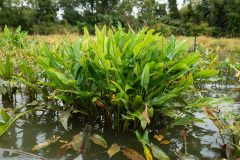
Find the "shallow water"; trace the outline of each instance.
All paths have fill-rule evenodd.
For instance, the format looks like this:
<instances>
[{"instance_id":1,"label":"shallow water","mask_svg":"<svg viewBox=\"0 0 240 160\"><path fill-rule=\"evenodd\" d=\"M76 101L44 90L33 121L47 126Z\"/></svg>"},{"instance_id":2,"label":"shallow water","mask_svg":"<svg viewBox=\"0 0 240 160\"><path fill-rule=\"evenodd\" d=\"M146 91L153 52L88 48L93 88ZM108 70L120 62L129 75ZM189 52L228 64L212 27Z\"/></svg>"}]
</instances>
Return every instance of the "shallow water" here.
<instances>
[{"instance_id":1,"label":"shallow water","mask_svg":"<svg viewBox=\"0 0 240 160\"><path fill-rule=\"evenodd\" d=\"M32 147L47 140L53 136L53 135L60 136L62 140L66 140L70 141L73 136L83 130L87 122L83 121L70 121L69 126L69 131L65 131L60 122L59 116L58 114L39 111L32 115L28 115L27 118L17 120L4 135L0 137L0 159L37 159L30 156L24 156L10 153L5 151L1 148L20 150L38 155L48 159L55 159L62 144L58 142L40 150L36 151L32 151ZM222 152L221 148L229 137L220 135L217 129L211 120L207 119L203 113L197 112L195 116L203 119L205 123L195 123L187 137L187 152L191 155L199 158L197 159L219 159L222 157L221 152ZM143 154L143 150L141 144L137 140L133 132L123 134L114 132L112 130L106 129L99 124L93 124L93 132L97 133L105 138L109 145L116 143L120 145L135 149L136 150ZM165 145L161 144L152 137L162 129L161 127L149 130L150 134L149 136L152 142L160 147L173 159L177 159L177 158L183 150L183 142L179 134L184 126L171 128L165 135L165 139L170 140L170 144ZM94 144L90 144L89 149L84 157L78 157L78 159L91 160L104 160L108 158L106 150ZM73 150L69 150L62 159L71 160L77 157L77 155ZM16 105L23 105L25 98L18 94L16 98L17 101ZM117 153L112 159L119 160L128 159L121 154L123 153ZM239 112L240 105L237 102L232 106Z\"/></svg>"}]
</instances>

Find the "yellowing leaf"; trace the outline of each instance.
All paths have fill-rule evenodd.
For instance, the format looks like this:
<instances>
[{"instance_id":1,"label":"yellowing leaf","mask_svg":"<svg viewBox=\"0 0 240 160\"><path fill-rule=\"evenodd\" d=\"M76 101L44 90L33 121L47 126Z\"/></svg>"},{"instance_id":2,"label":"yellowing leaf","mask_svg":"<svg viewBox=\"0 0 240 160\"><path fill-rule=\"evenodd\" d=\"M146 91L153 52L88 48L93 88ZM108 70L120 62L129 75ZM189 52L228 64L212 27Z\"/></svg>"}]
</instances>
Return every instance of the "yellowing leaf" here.
<instances>
[{"instance_id":1,"label":"yellowing leaf","mask_svg":"<svg viewBox=\"0 0 240 160\"><path fill-rule=\"evenodd\" d=\"M72 145L73 149L78 152L78 150L79 152L83 143L83 136L84 136L83 132L80 132L80 133L73 136Z\"/></svg>"},{"instance_id":2,"label":"yellowing leaf","mask_svg":"<svg viewBox=\"0 0 240 160\"><path fill-rule=\"evenodd\" d=\"M45 140L47 141L34 146L32 149L33 151L41 149L48 146L53 143L57 142L60 138L61 137L57 137L54 135L51 139Z\"/></svg>"},{"instance_id":3,"label":"yellowing leaf","mask_svg":"<svg viewBox=\"0 0 240 160\"><path fill-rule=\"evenodd\" d=\"M109 148L107 152L108 152L109 158L110 158L114 155L120 151L120 146L118 146L118 145L114 143L115 144L112 144L110 148Z\"/></svg>"},{"instance_id":4,"label":"yellowing leaf","mask_svg":"<svg viewBox=\"0 0 240 160\"><path fill-rule=\"evenodd\" d=\"M143 156L136 151L136 150L128 148L125 148L120 151L125 155L125 156L131 160L145 160Z\"/></svg>"},{"instance_id":5,"label":"yellowing leaf","mask_svg":"<svg viewBox=\"0 0 240 160\"><path fill-rule=\"evenodd\" d=\"M100 135L96 134L94 134L90 137L93 142L94 143L103 147L104 148L108 148L108 145L104 138L103 139Z\"/></svg>"},{"instance_id":6,"label":"yellowing leaf","mask_svg":"<svg viewBox=\"0 0 240 160\"><path fill-rule=\"evenodd\" d=\"M103 109L107 109L107 106L98 99L96 100L96 104L100 107L105 108Z\"/></svg>"},{"instance_id":7,"label":"yellowing leaf","mask_svg":"<svg viewBox=\"0 0 240 160\"><path fill-rule=\"evenodd\" d=\"M219 130L220 130L224 127L223 126L220 120L215 116L214 115L207 107L204 107L203 109L205 113L206 116L211 120L212 120L212 121Z\"/></svg>"},{"instance_id":8,"label":"yellowing leaf","mask_svg":"<svg viewBox=\"0 0 240 160\"><path fill-rule=\"evenodd\" d=\"M162 141L164 137L161 135L155 135L154 138L158 140L160 143Z\"/></svg>"},{"instance_id":9,"label":"yellowing leaf","mask_svg":"<svg viewBox=\"0 0 240 160\"><path fill-rule=\"evenodd\" d=\"M171 143L167 140L163 140L162 142L161 140L161 144L167 144Z\"/></svg>"},{"instance_id":10,"label":"yellowing leaf","mask_svg":"<svg viewBox=\"0 0 240 160\"><path fill-rule=\"evenodd\" d=\"M63 126L65 130L68 130L67 127L68 120L71 115L70 111L68 109L67 111L63 111L61 114L61 121Z\"/></svg>"},{"instance_id":11,"label":"yellowing leaf","mask_svg":"<svg viewBox=\"0 0 240 160\"><path fill-rule=\"evenodd\" d=\"M144 153L147 160L153 160L153 157L151 152L149 148L145 145L144 146Z\"/></svg>"},{"instance_id":12,"label":"yellowing leaf","mask_svg":"<svg viewBox=\"0 0 240 160\"><path fill-rule=\"evenodd\" d=\"M68 144L68 141L63 140L59 140L60 143Z\"/></svg>"},{"instance_id":13,"label":"yellowing leaf","mask_svg":"<svg viewBox=\"0 0 240 160\"><path fill-rule=\"evenodd\" d=\"M240 71L237 71L235 75L238 79L240 76Z\"/></svg>"}]
</instances>

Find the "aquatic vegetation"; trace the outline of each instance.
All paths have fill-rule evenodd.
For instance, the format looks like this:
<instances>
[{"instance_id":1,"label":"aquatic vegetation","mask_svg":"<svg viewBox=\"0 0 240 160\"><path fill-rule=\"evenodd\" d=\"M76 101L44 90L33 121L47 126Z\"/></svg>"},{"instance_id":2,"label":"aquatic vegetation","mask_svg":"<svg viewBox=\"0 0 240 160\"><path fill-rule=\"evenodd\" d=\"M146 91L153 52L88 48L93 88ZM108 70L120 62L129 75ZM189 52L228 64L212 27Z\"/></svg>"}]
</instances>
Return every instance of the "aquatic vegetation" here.
<instances>
[{"instance_id":1,"label":"aquatic vegetation","mask_svg":"<svg viewBox=\"0 0 240 160\"><path fill-rule=\"evenodd\" d=\"M50 49L46 45L43 49L37 61L49 81L40 83L53 89L51 94L53 99L59 100L64 103L64 108L72 113L78 111L88 117L94 119L99 116L103 116L104 121L111 127L117 130L128 130L129 127L134 128L139 128L139 124L144 130L151 120L158 113L164 114L163 109L170 109L163 106L168 102L178 100L177 102L182 102L182 93L191 89L194 79L203 77L208 78L218 73L217 71L213 70L209 73L208 69L199 71L197 67L198 63L201 59L199 53L189 53L187 45L185 41L177 41L173 36L167 44L164 38L158 34L154 34L154 30L149 30L145 28L137 33L133 31L124 32L122 28L108 30L105 26L101 31L96 26L96 38L91 38L86 30L82 40L73 45L55 51Z\"/></svg>"},{"instance_id":2,"label":"aquatic vegetation","mask_svg":"<svg viewBox=\"0 0 240 160\"><path fill-rule=\"evenodd\" d=\"M231 107L225 107L211 108L205 107L204 110L205 113L208 118L212 120L215 125L219 130L222 134L227 134L229 137L229 139L227 143L222 145L226 146L225 147L225 150L227 158L230 159L235 159L240 158L240 124L239 113L238 113Z\"/></svg>"},{"instance_id":3,"label":"aquatic vegetation","mask_svg":"<svg viewBox=\"0 0 240 160\"><path fill-rule=\"evenodd\" d=\"M85 27L83 37L74 43L63 43L55 45L47 43L30 43L26 38L26 33L22 33L20 29L13 31L6 28L0 39L0 49L2 56L0 60L0 94L11 97L14 93L24 91L29 97L26 107L32 107L31 111L22 110L16 113L11 109L1 108L1 115L0 136L2 136L17 119L28 113L39 109L45 112L51 111L55 113L60 113L59 120L66 131L71 127L68 122L71 118L75 120L85 119L89 122L101 124L114 130L122 132L131 130L135 131L137 139L141 143L146 160L157 159L170 159L168 155L161 149L161 145L165 145L171 143L160 134L150 137L148 133L157 123L165 127L164 132L174 126L186 126L191 125L195 122L202 122L202 120L195 117L194 113L204 107L212 108L229 98L214 98L206 97L202 90L201 84L218 82L226 76L234 76L232 71L238 72L238 65L227 60L220 63L218 55L214 53L191 52L186 41L179 41L173 36L166 40L163 36L153 30L144 28L137 33L131 30L127 32L120 26L116 28L108 28L104 26L101 30L96 27L95 31L96 37L91 37ZM61 143L62 145L57 156L59 158L69 150L74 150L82 157L89 148L89 144L93 143L102 147L110 159L120 152L130 159L144 159L144 157L135 150L117 143L108 144L102 136L91 133L91 128L86 126L84 130L73 136L70 141L63 141L59 136L54 136L42 143L33 146L34 151L47 147L52 144ZM228 148L233 148L239 152L239 123L234 123L233 127L227 130L229 135L233 135ZM213 120L217 126L226 127L222 121ZM158 145L151 142L153 138L158 141ZM42 105L45 101L47 105Z\"/></svg>"},{"instance_id":4,"label":"aquatic vegetation","mask_svg":"<svg viewBox=\"0 0 240 160\"><path fill-rule=\"evenodd\" d=\"M135 133L137 138L140 143L141 141L141 143L143 147L145 156L147 160L152 160L153 158L154 157L159 160L169 160L170 158L156 145L150 142L148 134L148 130L147 132L146 130L142 136L137 130ZM156 136L154 137L157 137L160 142L163 138L163 136L158 136L160 135ZM166 143L166 142L167 141L163 142Z\"/></svg>"},{"instance_id":5,"label":"aquatic vegetation","mask_svg":"<svg viewBox=\"0 0 240 160\"><path fill-rule=\"evenodd\" d=\"M96 27L96 38L91 38L86 28L82 41L78 42L72 46L68 46L63 50L52 51L46 47L42 49L42 53L38 58L38 63L49 81L49 83L41 83L53 89L52 97L62 101L71 113L75 110L80 111L86 116L92 117L103 115L106 123L111 127L118 130L128 130L129 126L137 129L139 123L144 130L151 121L151 118L157 113L165 114L162 110L167 102L174 101L182 102L181 94L188 91L192 87L194 78L210 77L218 72L212 70L210 75L207 69L198 72L197 65L200 60L200 55L196 53L188 53L188 48L183 40L178 42L173 36L168 44L164 38L158 34L154 34L154 30L147 30L146 28L137 33L132 31L126 32L121 28L111 30L104 27L101 31ZM134 124L130 121L134 120Z\"/></svg>"},{"instance_id":6,"label":"aquatic vegetation","mask_svg":"<svg viewBox=\"0 0 240 160\"><path fill-rule=\"evenodd\" d=\"M10 49L21 48L25 47L25 43L27 34L27 32L24 32L22 31L20 26L14 30L9 29L7 26L5 26L3 31L1 35L0 36L0 47L1 47L5 46L4 47L8 46L9 48Z\"/></svg>"},{"instance_id":7,"label":"aquatic vegetation","mask_svg":"<svg viewBox=\"0 0 240 160\"><path fill-rule=\"evenodd\" d=\"M5 59L0 61L0 75L3 80L10 80L12 77L14 73L14 67L13 69L14 65L13 67L12 55L8 54Z\"/></svg>"},{"instance_id":8,"label":"aquatic vegetation","mask_svg":"<svg viewBox=\"0 0 240 160\"><path fill-rule=\"evenodd\" d=\"M0 136L2 136L8 129L11 125L13 123L19 118L24 115L32 111L27 111L16 114L15 115L14 110L10 109L7 109L1 108L0 112L1 114L1 119L2 121L0 123Z\"/></svg>"}]
</instances>

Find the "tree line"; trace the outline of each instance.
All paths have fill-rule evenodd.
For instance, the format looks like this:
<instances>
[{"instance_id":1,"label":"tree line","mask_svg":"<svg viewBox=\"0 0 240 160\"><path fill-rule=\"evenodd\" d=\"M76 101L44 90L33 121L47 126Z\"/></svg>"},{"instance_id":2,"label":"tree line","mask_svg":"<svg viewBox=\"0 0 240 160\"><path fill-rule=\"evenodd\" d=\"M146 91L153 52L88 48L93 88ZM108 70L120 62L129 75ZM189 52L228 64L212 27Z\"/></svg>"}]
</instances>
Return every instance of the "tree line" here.
<instances>
[{"instance_id":1,"label":"tree line","mask_svg":"<svg viewBox=\"0 0 240 160\"><path fill-rule=\"evenodd\" d=\"M240 0L184 0L182 8L177 8L177 0L169 0L165 3L161 3L157 0L0 0L0 27L2 28L6 25L14 28L20 25L22 29L32 33L44 34L71 32L81 32L83 27L86 26L92 32L95 25L101 26L105 24L109 26L117 26L119 23L126 28L130 27L135 30L147 26L153 28L166 35L174 34L192 36L190 35L198 34L212 36L226 36L233 37L240 36Z\"/></svg>"}]
</instances>

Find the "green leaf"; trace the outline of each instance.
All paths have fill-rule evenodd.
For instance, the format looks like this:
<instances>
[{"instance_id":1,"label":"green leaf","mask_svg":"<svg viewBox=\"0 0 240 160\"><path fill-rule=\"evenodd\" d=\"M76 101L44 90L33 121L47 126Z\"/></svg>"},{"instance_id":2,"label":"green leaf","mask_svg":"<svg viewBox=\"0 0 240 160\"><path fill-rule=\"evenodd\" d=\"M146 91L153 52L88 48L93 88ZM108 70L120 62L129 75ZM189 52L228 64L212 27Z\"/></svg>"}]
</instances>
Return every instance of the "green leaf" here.
<instances>
[{"instance_id":1,"label":"green leaf","mask_svg":"<svg viewBox=\"0 0 240 160\"><path fill-rule=\"evenodd\" d=\"M142 137L142 135L141 135L139 131L138 132L136 129L135 134L139 142L143 144L141 145L150 145L150 142L148 134L149 134L148 131L145 131Z\"/></svg>"},{"instance_id":2,"label":"green leaf","mask_svg":"<svg viewBox=\"0 0 240 160\"><path fill-rule=\"evenodd\" d=\"M139 54L144 45L144 42L141 42L136 45L135 46L133 50L134 54L134 57L137 57Z\"/></svg>"},{"instance_id":3,"label":"green leaf","mask_svg":"<svg viewBox=\"0 0 240 160\"><path fill-rule=\"evenodd\" d=\"M11 117L9 116L6 109L2 108L1 111L1 116L3 120L5 123L9 122Z\"/></svg>"},{"instance_id":4,"label":"green leaf","mask_svg":"<svg viewBox=\"0 0 240 160\"><path fill-rule=\"evenodd\" d=\"M181 63L179 63L175 65L170 69L169 68L168 73L172 71L181 70L189 70L190 69L187 64L183 63L179 62Z\"/></svg>"},{"instance_id":5,"label":"green leaf","mask_svg":"<svg viewBox=\"0 0 240 160\"><path fill-rule=\"evenodd\" d=\"M39 100L36 100L32 101L32 102L27 104L27 106L37 106L35 105L39 104L40 101Z\"/></svg>"},{"instance_id":6,"label":"green leaf","mask_svg":"<svg viewBox=\"0 0 240 160\"><path fill-rule=\"evenodd\" d=\"M144 68L141 76L141 83L142 87L144 87L147 92L150 77L149 71L150 69L150 65L151 64L147 63Z\"/></svg>"},{"instance_id":7,"label":"green leaf","mask_svg":"<svg viewBox=\"0 0 240 160\"><path fill-rule=\"evenodd\" d=\"M22 116L23 116L28 113L32 111L30 110L28 111L27 111L17 114L15 118L9 122L5 124L1 124L0 127L0 136L2 136L8 129L12 124L13 123L19 118Z\"/></svg>"},{"instance_id":8,"label":"green leaf","mask_svg":"<svg viewBox=\"0 0 240 160\"><path fill-rule=\"evenodd\" d=\"M172 124L176 126L179 125L183 125L190 124L195 122L199 122L203 123L204 121L200 119L193 117L188 116L186 117L176 119L174 123Z\"/></svg>"},{"instance_id":9,"label":"green leaf","mask_svg":"<svg viewBox=\"0 0 240 160\"><path fill-rule=\"evenodd\" d=\"M161 105L168 101L169 100L173 98L179 96L176 94L167 94L167 95L156 97L152 99L149 103L151 105Z\"/></svg>"},{"instance_id":10,"label":"green leaf","mask_svg":"<svg viewBox=\"0 0 240 160\"><path fill-rule=\"evenodd\" d=\"M215 70L202 70L194 74L194 78L210 78L210 77L218 75L219 71Z\"/></svg>"},{"instance_id":11,"label":"green leaf","mask_svg":"<svg viewBox=\"0 0 240 160\"><path fill-rule=\"evenodd\" d=\"M4 86L0 85L0 94L6 94L7 92L6 88Z\"/></svg>"},{"instance_id":12,"label":"green leaf","mask_svg":"<svg viewBox=\"0 0 240 160\"><path fill-rule=\"evenodd\" d=\"M170 159L166 154L166 153L162 151L162 149L152 143L151 142L151 146L150 146L153 156L159 160L170 160Z\"/></svg>"},{"instance_id":13,"label":"green leaf","mask_svg":"<svg viewBox=\"0 0 240 160\"><path fill-rule=\"evenodd\" d=\"M139 131L136 130L135 133L138 140L138 141L142 143L142 138L143 138Z\"/></svg>"}]
</instances>

